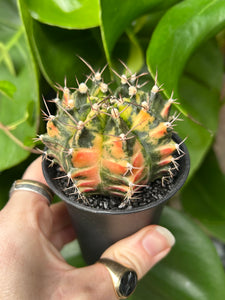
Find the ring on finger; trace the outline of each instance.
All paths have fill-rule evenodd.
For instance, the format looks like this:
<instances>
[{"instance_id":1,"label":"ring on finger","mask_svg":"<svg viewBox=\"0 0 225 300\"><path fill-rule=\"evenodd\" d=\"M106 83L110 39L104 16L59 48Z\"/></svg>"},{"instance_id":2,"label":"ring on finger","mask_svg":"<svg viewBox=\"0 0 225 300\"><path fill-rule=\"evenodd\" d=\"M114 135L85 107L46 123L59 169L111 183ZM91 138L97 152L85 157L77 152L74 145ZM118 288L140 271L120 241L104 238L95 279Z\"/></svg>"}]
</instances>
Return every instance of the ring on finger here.
<instances>
[{"instance_id":1,"label":"ring on finger","mask_svg":"<svg viewBox=\"0 0 225 300\"><path fill-rule=\"evenodd\" d=\"M104 258L102 258L97 262L101 263L106 266L106 267L110 274L114 288L114 290L118 299L127 299L135 290L138 281L137 274L134 270L126 267L110 259Z\"/></svg>"},{"instance_id":2,"label":"ring on finger","mask_svg":"<svg viewBox=\"0 0 225 300\"><path fill-rule=\"evenodd\" d=\"M48 186L42 183L37 181L24 179L19 179L21 180L16 180L13 184L10 190L9 194L10 198L12 194L14 191L20 190L33 192L38 194L42 196L47 199L49 206L53 200L54 194Z\"/></svg>"}]
</instances>

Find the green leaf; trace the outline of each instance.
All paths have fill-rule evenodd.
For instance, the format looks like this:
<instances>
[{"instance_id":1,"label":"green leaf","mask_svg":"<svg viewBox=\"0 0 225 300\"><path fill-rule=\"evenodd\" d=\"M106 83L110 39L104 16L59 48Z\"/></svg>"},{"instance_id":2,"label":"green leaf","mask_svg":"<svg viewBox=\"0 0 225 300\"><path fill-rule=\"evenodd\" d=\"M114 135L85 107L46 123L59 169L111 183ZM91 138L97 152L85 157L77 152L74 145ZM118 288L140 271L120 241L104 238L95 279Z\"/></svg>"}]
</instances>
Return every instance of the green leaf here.
<instances>
[{"instance_id":1,"label":"green leaf","mask_svg":"<svg viewBox=\"0 0 225 300\"><path fill-rule=\"evenodd\" d=\"M14 84L9 81L3 80L1 80L0 83L0 93L1 93L6 96L10 98L11 99L12 99L15 92L16 92L16 88Z\"/></svg>"},{"instance_id":2,"label":"green leaf","mask_svg":"<svg viewBox=\"0 0 225 300\"><path fill-rule=\"evenodd\" d=\"M37 20L44 23L61 27L72 29L82 29L87 28L94 27L99 25L99 4L98 0L43 0L34 1L32 0L22 0L26 5L32 17Z\"/></svg>"},{"instance_id":3,"label":"green leaf","mask_svg":"<svg viewBox=\"0 0 225 300\"><path fill-rule=\"evenodd\" d=\"M220 89L223 73L222 63L223 59L214 38L202 44L192 55L186 65L184 72L179 81L179 90L182 106L185 105L192 117L188 117L182 116L183 122L178 122L176 130L182 138L189 137L186 143L190 153L191 159L191 166L190 177L192 175L202 162L213 140L213 138L218 126L218 120L220 105ZM200 120L196 123L196 119Z\"/></svg>"},{"instance_id":4,"label":"green leaf","mask_svg":"<svg viewBox=\"0 0 225 300\"><path fill-rule=\"evenodd\" d=\"M145 65L145 54L139 40L134 32L135 31L131 28L124 33L122 35L118 40L111 57L113 62L113 69L117 70L117 72L121 74L121 73L125 72L125 68L123 64L120 62L126 62L126 65L128 68L132 73L136 73L140 72Z\"/></svg>"},{"instance_id":5,"label":"green leaf","mask_svg":"<svg viewBox=\"0 0 225 300\"><path fill-rule=\"evenodd\" d=\"M80 248L77 240L71 242L65 246L64 247L61 252L61 253L64 258L69 264L77 267L81 267L85 266L85 263L83 258L81 254Z\"/></svg>"},{"instance_id":6,"label":"green leaf","mask_svg":"<svg viewBox=\"0 0 225 300\"><path fill-rule=\"evenodd\" d=\"M160 224L166 227L175 235L176 243L169 255L158 264L141 280L135 293L131 298L140 300L144 299L165 300L207 300L216 299L220 300L225 298L225 277L223 268L214 246L207 236L186 216L170 208L166 207L163 212Z\"/></svg>"},{"instance_id":7,"label":"green leaf","mask_svg":"<svg viewBox=\"0 0 225 300\"><path fill-rule=\"evenodd\" d=\"M222 87L223 73L223 58L215 40L213 39L203 43L194 53L188 61L184 70L184 73L180 80L179 89L179 93L181 97L182 105L188 111L191 116L212 133L216 132L218 125L218 115L220 107L220 91Z\"/></svg>"},{"instance_id":8,"label":"green leaf","mask_svg":"<svg viewBox=\"0 0 225 300\"><path fill-rule=\"evenodd\" d=\"M152 37L147 53L147 61L150 71L154 76L158 70L158 80L160 84L164 83L165 94L169 97L172 90L174 90L175 96L178 96L178 84L181 74L190 55L198 46L221 30L225 25L225 2L218 0L211 1L205 0L185 0L169 9L160 21Z\"/></svg>"},{"instance_id":9,"label":"green leaf","mask_svg":"<svg viewBox=\"0 0 225 300\"><path fill-rule=\"evenodd\" d=\"M0 103L1 107L0 114L0 124L2 125L0 131L0 143L2 146L0 149L0 170L6 169L17 164L26 158L29 154L29 153L16 144L14 139L12 139L12 135L23 144L28 145L32 144L32 139L36 134L36 130L39 117L39 107L38 98L39 96L36 69L24 35L24 28L19 22L17 6L15 0L1 0L0 25L0 40L5 47L15 70L15 74L11 73L4 61L0 61L0 83L8 82L4 86L6 95L0 94ZM29 104L33 102L33 112L34 118L32 123L28 123L27 113ZM11 124L18 124L12 128L9 128ZM13 101L9 100L8 96L12 97ZM8 129L10 133L10 136L7 131Z\"/></svg>"},{"instance_id":10,"label":"green leaf","mask_svg":"<svg viewBox=\"0 0 225 300\"><path fill-rule=\"evenodd\" d=\"M86 74L90 74L90 70L86 66L77 56L81 56L96 68L96 69L105 64L104 56L97 40L94 36L96 35L100 37L99 31L98 29L82 30L68 30L47 26L34 21L33 24L33 36L35 45L34 45L36 54L43 73L48 81L53 85L56 83L64 84L64 79L66 76L68 85L73 87L76 86L75 76L80 80L86 80Z\"/></svg>"},{"instance_id":11,"label":"green leaf","mask_svg":"<svg viewBox=\"0 0 225 300\"><path fill-rule=\"evenodd\" d=\"M215 155L212 149L208 154L203 163L200 169L197 171L195 175L184 188L181 194L181 198L184 209L195 218L196 218L211 232L217 237L224 241L225 241L225 231L223 230L225 226L225 177L222 173L220 169ZM218 226L218 232L216 231Z\"/></svg>"},{"instance_id":12,"label":"green leaf","mask_svg":"<svg viewBox=\"0 0 225 300\"><path fill-rule=\"evenodd\" d=\"M203 225L204 230L206 230L208 234L218 239L224 244L225 242L224 231L225 233L225 222L207 222L201 222Z\"/></svg>"},{"instance_id":13,"label":"green leaf","mask_svg":"<svg viewBox=\"0 0 225 300\"><path fill-rule=\"evenodd\" d=\"M182 117L183 121L178 123L176 127L176 131L182 139L188 138L185 142L185 143L188 149L190 156L191 166L188 179L188 181L199 167L204 159L204 157L212 143L213 139L213 136L203 127L195 123L188 118L183 116Z\"/></svg>"},{"instance_id":14,"label":"green leaf","mask_svg":"<svg viewBox=\"0 0 225 300\"><path fill-rule=\"evenodd\" d=\"M99 28L83 30L67 30L62 28L50 26L41 23L33 19L22 0L20 2L20 7L22 16L26 29L27 36L29 40L34 54L45 78L53 88L57 82L64 87L64 79L66 78L69 87L76 87L75 75L79 81L87 80L85 75L91 74L87 66L76 56L80 56L91 64L96 68L102 67L105 63L105 59L101 42L99 43L101 39Z\"/></svg>"},{"instance_id":15,"label":"green leaf","mask_svg":"<svg viewBox=\"0 0 225 300\"><path fill-rule=\"evenodd\" d=\"M131 30L127 30L127 34L129 38L130 42L130 49L128 58L126 62L126 63L129 69L130 69L132 73L139 72L142 67L143 67L144 63L144 54L141 47L139 42L135 35Z\"/></svg>"},{"instance_id":16,"label":"green leaf","mask_svg":"<svg viewBox=\"0 0 225 300\"><path fill-rule=\"evenodd\" d=\"M124 31L131 23L134 20L140 16L149 12L159 11L169 7L180 1L178 0L169 0L165 1L161 0L151 0L153 1L145 0L141 0L137 1L133 0L122 0L124 1L116 0L100 0L101 18L101 29L102 35L106 56L110 63L112 51L114 47L116 42L120 36Z\"/></svg>"}]
</instances>

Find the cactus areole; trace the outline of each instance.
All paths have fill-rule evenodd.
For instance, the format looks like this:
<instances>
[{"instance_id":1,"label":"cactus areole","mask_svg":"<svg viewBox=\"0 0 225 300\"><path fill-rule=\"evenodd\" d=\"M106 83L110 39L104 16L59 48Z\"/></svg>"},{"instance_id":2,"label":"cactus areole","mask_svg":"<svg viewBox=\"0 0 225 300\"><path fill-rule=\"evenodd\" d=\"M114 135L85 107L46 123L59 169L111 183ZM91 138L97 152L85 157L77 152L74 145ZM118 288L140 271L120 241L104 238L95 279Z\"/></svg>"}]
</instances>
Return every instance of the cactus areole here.
<instances>
[{"instance_id":1,"label":"cactus areole","mask_svg":"<svg viewBox=\"0 0 225 300\"><path fill-rule=\"evenodd\" d=\"M47 107L47 112L45 116L47 120L47 133L38 137L47 147L45 154L46 159L52 160L52 164L57 163L64 172L70 186L71 193L76 194L84 203L88 203L88 197L94 194L115 195L121 198L120 208L126 207L139 196L139 190L156 179L161 177L162 183L173 176L174 171L179 168L179 157L184 154L179 144L172 139L174 122L178 117L169 115L171 105L175 100L172 95L170 99L164 100L160 94L161 90L156 81L150 91L144 92L139 82L141 77L147 74L140 74L120 75L115 72L120 82L119 87L112 91L109 84L105 83L101 71L95 72L90 65L91 74L85 82L77 83L77 88L73 89L67 87L66 82L64 87L58 86L59 92L56 98L52 100L57 106L57 115L51 115Z\"/></svg>"}]
</instances>

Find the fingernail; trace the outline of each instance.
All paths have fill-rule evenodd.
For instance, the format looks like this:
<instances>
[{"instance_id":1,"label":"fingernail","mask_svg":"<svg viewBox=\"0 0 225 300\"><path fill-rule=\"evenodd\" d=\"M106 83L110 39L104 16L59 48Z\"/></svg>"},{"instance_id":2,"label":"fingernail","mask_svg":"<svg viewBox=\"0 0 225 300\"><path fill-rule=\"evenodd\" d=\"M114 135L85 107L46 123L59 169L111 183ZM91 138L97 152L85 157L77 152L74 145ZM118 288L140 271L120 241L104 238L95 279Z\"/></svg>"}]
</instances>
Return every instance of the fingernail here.
<instances>
[{"instance_id":1,"label":"fingernail","mask_svg":"<svg viewBox=\"0 0 225 300\"><path fill-rule=\"evenodd\" d=\"M152 256L155 256L166 249L173 246L175 243L175 239L173 235L169 230L165 228L160 226L156 226L154 230L147 233L143 239L142 244L143 242L143 246L148 253Z\"/></svg>"}]
</instances>

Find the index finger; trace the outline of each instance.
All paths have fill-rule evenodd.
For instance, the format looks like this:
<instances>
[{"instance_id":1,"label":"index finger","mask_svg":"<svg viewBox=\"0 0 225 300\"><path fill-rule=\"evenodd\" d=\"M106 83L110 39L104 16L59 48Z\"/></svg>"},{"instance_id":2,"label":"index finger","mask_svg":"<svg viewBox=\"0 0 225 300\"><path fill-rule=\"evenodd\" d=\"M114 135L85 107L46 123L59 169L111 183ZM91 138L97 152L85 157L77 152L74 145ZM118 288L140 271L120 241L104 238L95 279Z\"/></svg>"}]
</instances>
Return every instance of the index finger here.
<instances>
[{"instance_id":1,"label":"index finger","mask_svg":"<svg viewBox=\"0 0 225 300\"><path fill-rule=\"evenodd\" d=\"M35 180L39 182L43 183L47 185L47 184L42 171L42 156L40 156L30 164L30 166L26 169L25 173L24 173L22 178L25 179Z\"/></svg>"}]
</instances>

